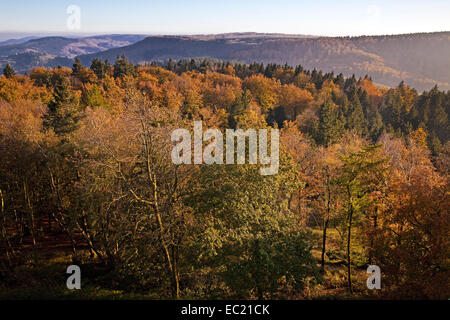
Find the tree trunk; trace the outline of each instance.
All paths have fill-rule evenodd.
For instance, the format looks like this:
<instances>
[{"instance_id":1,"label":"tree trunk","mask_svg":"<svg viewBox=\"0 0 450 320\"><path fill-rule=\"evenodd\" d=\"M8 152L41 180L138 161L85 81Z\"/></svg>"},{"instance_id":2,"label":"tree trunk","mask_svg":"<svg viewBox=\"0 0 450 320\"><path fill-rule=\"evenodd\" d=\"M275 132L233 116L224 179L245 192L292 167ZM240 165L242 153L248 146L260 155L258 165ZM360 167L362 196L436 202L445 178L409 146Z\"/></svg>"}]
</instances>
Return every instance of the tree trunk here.
<instances>
[{"instance_id":1,"label":"tree trunk","mask_svg":"<svg viewBox=\"0 0 450 320\"><path fill-rule=\"evenodd\" d=\"M327 173L327 190L328 194L327 207L327 213L323 226L323 236L322 243L321 264L321 272L323 273L326 271L324 270L325 264L326 242L327 233L327 229L330 217L331 205L331 194L328 170Z\"/></svg>"},{"instance_id":2,"label":"tree trunk","mask_svg":"<svg viewBox=\"0 0 450 320\"><path fill-rule=\"evenodd\" d=\"M377 223L378 208L377 206L375 210L375 214L376 215L372 216L373 222L373 233L370 240L370 252L369 261L369 265L372 265L373 259L374 235L375 231L376 233Z\"/></svg>"},{"instance_id":3,"label":"tree trunk","mask_svg":"<svg viewBox=\"0 0 450 320\"><path fill-rule=\"evenodd\" d=\"M172 247L172 251L173 263L171 275L172 281L172 296L178 299L180 295L179 277L178 270L178 261L177 256L178 256L176 252L174 252L178 250L174 247Z\"/></svg>"},{"instance_id":4,"label":"tree trunk","mask_svg":"<svg viewBox=\"0 0 450 320\"><path fill-rule=\"evenodd\" d=\"M327 218L324 223L323 228L322 248L321 257L321 272L323 273L326 271L324 270L325 264L325 259L326 245L327 229L329 221L329 219Z\"/></svg>"},{"instance_id":5,"label":"tree trunk","mask_svg":"<svg viewBox=\"0 0 450 320\"><path fill-rule=\"evenodd\" d=\"M154 206L155 214L158 226L159 226L161 243L164 251L171 275L171 279L172 293L173 297L177 299L179 298L179 280L177 267L175 259L172 259L173 257L170 252L169 247L164 238L165 236L165 230L159 209L158 198L158 190L156 181L156 177L152 177L149 175L153 184L154 202Z\"/></svg>"},{"instance_id":6,"label":"tree trunk","mask_svg":"<svg viewBox=\"0 0 450 320\"><path fill-rule=\"evenodd\" d=\"M82 212L81 219L75 221L77 225L79 230L80 230L82 235L86 241L88 245L90 252L95 254L102 262L106 262L105 261L103 254L102 254L99 249L98 251L94 244L94 240L89 232L89 228L87 220L85 211L83 209ZM81 224L80 222L79 220L81 220Z\"/></svg>"},{"instance_id":7,"label":"tree trunk","mask_svg":"<svg viewBox=\"0 0 450 320\"><path fill-rule=\"evenodd\" d=\"M257 286L257 292L258 300L263 300L263 290L259 287L261 286Z\"/></svg>"},{"instance_id":8,"label":"tree trunk","mask_svg":"<svg viewBox=\"0 0 450 320\"><path fill-rule=\"evenodd\" d=\"M350 250L351 246L351 228L352 224L353 208L351 201L352 201L351 195L350 188L351 187L347 186L348 199L349 203L348 222L348 226L347 234L348 232L347 239L347 268L348 288L350 293L352 293L351 268L351 254Z\"/></svg>"},{"instance_id":9,"label":"tree trunk","mask_svg":"<svg viewBox=\"0 0 450 320\"><path fill-rule=\"evenodd\" d=\"M35 224L34 209L32 205L28 189L28 187L25 181L24 181L23 185L24 189L24 194L26 203L27 203L29 215L29 224L28 222L29 229L32 239L33 247L36 248L37 244L36 235Z\"/></svg>"},{"instance_id":10,"label":"tree trunk","mask_svg":"<svg viewBox=\"0 0 450 320\"><path fill-rule=\"evenodd\" d=\"M5 243L6 255L9 267L10 266L12 266L12 259L14 254L14 250L11 244L6 227L7 227L4 196L2 190L0 189L1 210L2 218L1 226L2 239Z\"/></svg>"}]
</instances>

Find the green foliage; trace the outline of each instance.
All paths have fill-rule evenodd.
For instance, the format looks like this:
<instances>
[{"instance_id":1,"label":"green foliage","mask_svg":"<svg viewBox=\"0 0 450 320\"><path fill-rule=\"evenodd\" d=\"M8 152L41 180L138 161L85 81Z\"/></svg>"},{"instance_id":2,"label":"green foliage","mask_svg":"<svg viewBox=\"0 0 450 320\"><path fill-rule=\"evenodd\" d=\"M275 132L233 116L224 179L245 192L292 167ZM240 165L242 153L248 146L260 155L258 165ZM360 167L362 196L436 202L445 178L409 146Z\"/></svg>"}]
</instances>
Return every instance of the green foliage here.
<instances>
[{"instance_id":1,"label":"green foliage","mask_svg":"<svg viewBox=\"0 0 450 320\"><path fill-rule=\"evenodd\" d=\"M203 169L201 184L188 203L195 209L197 221L196 232L203 235L194 243L194 249L202 252L197 261L198 265L213 265L219 268L222 279L235 293L236 297L247 298L254 296L259 298L274 297L283 286L292 286L298 290L302 288L307 278L317 276L317 269L311 255L310 239L298 227L295 216L288 208L288 195L294 191L298 183L294 167L285 160L276 176L261 176L258 168L238 165L210 166Z\"/></svg>"},{"instance_id":2,"label":"green foliage","mask_svg":"<svg viewBox=\"0 0 450 320\"><path fill-rule=\"evenodd\" d=\"M344 128L344 124L341 117L338 107L328 100L319 108L318 113L319 122L316 131L314 135L318 143L326 146L335 142L340 138L343 132Z\"/></svg>"},{"instance_id":3,"label":"green foliage","mask_svg":"<svg viewBox=\"0 0 450 320\"><path fill-rule=\"evenodd\" d=\"M103 79L105 76L106 72L106 68L105 63L104 63L99 59L96 58L92 60L92 62L90 68L96 75L98 79Z\"/></svg>"},{"instance_id":4,"label":"green foliage","mask_svg":"<svg viewBox=\"0 0 450 320\"><path fill-rule=\"evenodd\" d=\"M80 115L80 112L77 100L70 88L70 83L68 79L61 75L55 74L52 79L53 93L53 99L48 105L48 112L45 116L44 123L45 127L52 128L58 134L66 134L76 129Z\"/></svg>"},{"instance_id":5,"label":"green foliage","mask_svg":"<svg viewBox=\"0 0 450 320\"><path fill-rule=\"evenodd\" d=\"M114 69L113 74L115 78L122 78L128 75L132 76L136 76L136 71L134 65L130 62L128 60L124 55L121 56L117 56L117 58L114 64L113 71Z\"/></svg>"},{"instance_id":6,"label":"green foliage","mask_svg":"<svg viewBox=\"0 0 450 320\"><path fill-rule=\"evenodd\" d=\"M347 155L342 155L341 158L343 165L341 173L336 182L341 187L341 191L345 200L345 208L343 211L344 215L342 222L343 233L346 234L347 260L347 265L348 269L347 273L348 287L352 293L351 267L354 262L352 258L352 229L354 225L359 225L361 220L370 209L372 202L371 193L375 192L380 190L386 170L387 159L380 155L380 149L381 145L369 145L364 147L361 151L353 152Z\"/></svg>"},{"instance_id":7,"label":"green foliage","mask_svg":"<svg viewBox=\"0 0 450 320\"><path fill-rule=\"evenodd\" d=\"M94 84L90 87L86 89L83 93L81 100L82 103L87 106L94 107L104 107L106 103L105 104L105 99L103 94L98 86Z\"/></svg>"},{"instance_id":8,"label":"green foliage","mask_svg":"<svg viewBox=\"0 0 450 320\"><path fill-rule=\"evenodd\" d=\"M237 296L241 298L249 298L250 294L260 299L277 297L282 288L292 288L293 292L301 292L309 280L317 281L319 278L318 270L315 265L315 261L310 253L311 247L310 239L307 234L300 232L287 232L283 230L271 235L258 235L244 242L239 242L228 249L227 253L235 257L239 257L236 262L231 261L227 263L223 276L226 284L235 291Z\"/></svg>"},{"instance_id":9,"label":"green foliage","mask_svg":"<svg viewBox=\"0 0 450 320\"><path fill-rule=\"evenodd\" d=\"M10 78L14 76L15 74L15 72L13 68L8 64L6 64L5 68L3 70L3 74L6 78Z\"/></svg>"},{"instance_id":10,"label":"green foliage","mask_svg":"<svg viewBox=\"0 0 450 320\"><path fill-rule=\"evenodd\" d=\"M355 132L360 136L364 132L365 124L365 119L361 103L358 96L357 91L355 87L350 90L349 97L349 103L346 111L345 109L346 128Z\"/></svg>"},{"instance_id":11,"label":"green foliage","mask_svg":"<svg viewBox=\"0 0 450 320\"><path fill-rule=\"evenodd\" d=\"M79 76L83 68L83 64L82 66L80 59L77 57L76 56L75 61L72 67L72 74L75 76Z\"/></svg>"}]
</instances>

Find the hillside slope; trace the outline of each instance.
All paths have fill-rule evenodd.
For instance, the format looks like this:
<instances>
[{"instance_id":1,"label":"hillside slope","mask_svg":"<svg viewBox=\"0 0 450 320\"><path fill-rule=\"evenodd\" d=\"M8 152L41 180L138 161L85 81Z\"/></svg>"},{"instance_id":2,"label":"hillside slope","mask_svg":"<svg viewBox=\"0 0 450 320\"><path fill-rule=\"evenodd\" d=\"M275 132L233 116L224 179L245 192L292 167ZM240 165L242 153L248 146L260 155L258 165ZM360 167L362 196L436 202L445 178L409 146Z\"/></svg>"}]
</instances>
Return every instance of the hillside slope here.
<instances>
[{"instance_id":1,"label":"hillside slope","mask_svg":"<svg viewBox=\"0 0 450 320\"><path fill-rule=\"evenodd\" d=\"M16 71L20 73L27 72L32 68L38 66L53 66L59 64L66 65L70 65L73 58L79 55L95 53L117 47L127 46L143 39L145 35L101 35L81 38L49 37L34 39L20 43L4 44L0 46L0 68L7 63L11 64Z\"/></svg>"},{"instance_id":2,"label":"hillside slope","mask_svg":"<svg viewBox=\"0 0 450 320\"><path fill-rule=\"evenodd\" d=\"M443 89L450 89L450 32L439 32L385 36L345 37L336 38L328 37L302 37L282 35L235 34L231 34L225 37L219 35L211 37L202 36L153 36L128 46L108 50L80 57L85 64L89 64L94 57L113 60L119 55L123 53L135 63L142 63L154 60L161 60L200 57L206 57L250 63L255 61L260 62L296 65L300 64L309 69L317 68L327 72L332 71L346 75L363 76L368 73L377 83L388 86L394 86L403 80L408 84L420 90L427 90L436 84Z\"/></svg>"}]
</instances>

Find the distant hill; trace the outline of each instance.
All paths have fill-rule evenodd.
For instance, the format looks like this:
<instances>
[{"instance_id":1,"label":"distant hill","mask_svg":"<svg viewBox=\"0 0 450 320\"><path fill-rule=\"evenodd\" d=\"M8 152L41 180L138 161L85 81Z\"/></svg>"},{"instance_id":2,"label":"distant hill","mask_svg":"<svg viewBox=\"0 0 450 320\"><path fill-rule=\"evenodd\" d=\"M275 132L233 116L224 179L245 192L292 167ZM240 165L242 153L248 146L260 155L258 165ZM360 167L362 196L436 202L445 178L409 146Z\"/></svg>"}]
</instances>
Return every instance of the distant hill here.
<instances>
[{"instance_id":1,"label":"distant hill","mask_svg":"<svg viewBox=\"0 0 450 320\"><path fill-rule=\"evenodd\" d=\"M399 35L352 37L321 37L247 33L219 35L185 36L152 36L128 46L116 48L93 54L80 56L83 63L88 64L95 57L114 61L116 56L123 53L135 63L143 63L148 61L199 57L206 57L250 63L255 62L274 63L295 65L299 64L309 69L317 68L329 72L342 73L348 76L354 74L358 76L370 75L376 83L388 86L395 86L402 80L419 90L427 90L436 84L443 89L450 89L450 32L439 32L437 33L423 33Z\"/></svg>"},{"instance_id":2,"label":"distant hill","mask_svg":"<svg viewBox=\"0 0 450 320\"><path fill-rule=\"evenodd\" d=\"M0 41L0 46L7 45L18 44L26 42L30 40L36 39L40 37L34 36L27 36L25 37L17 38L7 39L9 40Z\"/></svg>"},{"instance_id":3,"label":"distant hill","mask_svg":"<svg viewBox=\"0 0 450 320\"><path fill-rule=\"evenodd\" d=\"M11 40L6 43L0 44L0 67L9 62L18 73L28 72L31 68L38 66L52 66L58 63L62 63L63 65L70 64L73 58L79 55L95 53L117 47L127 46L143 39L145 35L102 35L96 36L77 38L58 37L56 36L33 39L24 42Z\"/></svg>"},{"instance_id":4,"label":"distant hill","mask_svg":"<svg viewBox=\"0 0 450 320\"><path fill-rule=\"evenodd\" d=\"M59 65L71 66L74 57L79 56L83 63L89 66L93 58L109 59L113 63L117 55L125 54L133 63L144 63L149 61L188 58L210 58L247 63L256 62L296 65L300 64L308 69L318 69L328 72L342 73L347 76L354 74L359 78L367 74L379 85L394 86L403 80L420 91L429 89L437 84L441 89L450 90L450 32L437 32L397 35L350 37L320 37L301 35L254 33L234 33L211 35L175 36L105 35L81 38L53 37L46 37L19 43L0 45L0 69L9 62L18 73L29 72L33 67L42 66L50 67Z\"/></svg>"}]
</instances>

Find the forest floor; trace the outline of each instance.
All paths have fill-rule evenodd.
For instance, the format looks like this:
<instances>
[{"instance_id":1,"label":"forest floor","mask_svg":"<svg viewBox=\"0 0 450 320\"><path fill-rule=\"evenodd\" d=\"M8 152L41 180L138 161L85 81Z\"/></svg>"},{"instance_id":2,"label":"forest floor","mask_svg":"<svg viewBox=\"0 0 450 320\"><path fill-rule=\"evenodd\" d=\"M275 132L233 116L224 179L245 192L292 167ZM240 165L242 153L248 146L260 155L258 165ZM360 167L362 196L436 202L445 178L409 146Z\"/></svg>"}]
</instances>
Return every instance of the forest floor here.
<instances>
[{"instance_id":1,"label":"forest floor","mask_svg":"<svg viewBox=\"0 0 450 320\"><path fill-rule=\"evenodd\" d=\"M29 239L24 239L24 248L21 252L22 264L16 267L12 273L9 269L4 259L0 259L0 300L11 299L161 299L161 297L151 294L114 288L110 285L111 279L108 278L108 269L103 266L90 256L87 245L77 235L77 258L82 260L82 290L67 290L66 285L67 275L66 270L69 265L74 264L71 244L67 236L63 234L55 234L39 239L37 247L34 247ZM346 264L342 258L341 247L339 243L339 233L334 229L329 229L325 269L322 284L308 285L300 296L287 297L293 299L372 299L377 297L376 293L369 291L366 287L366 280L368 276L363 266L354 266L352 274L353 293L351 295L347 288ZM318 229L311 229L314 242L312 253L320 264L322 241L322 232Z\"/></svg>"}]
</instances>

